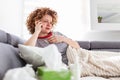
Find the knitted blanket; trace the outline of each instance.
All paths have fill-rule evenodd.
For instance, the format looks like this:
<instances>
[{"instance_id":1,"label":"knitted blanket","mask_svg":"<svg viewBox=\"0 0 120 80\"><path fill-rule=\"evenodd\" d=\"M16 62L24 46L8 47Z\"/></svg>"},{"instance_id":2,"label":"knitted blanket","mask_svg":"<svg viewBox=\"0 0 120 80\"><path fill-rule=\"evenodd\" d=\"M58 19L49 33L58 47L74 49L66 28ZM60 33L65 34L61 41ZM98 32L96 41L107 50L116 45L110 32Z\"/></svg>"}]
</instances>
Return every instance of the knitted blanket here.
<instances>
[{"instance_id":1,"label":"knitted blanket","mask_svg":"<svg viewBox=\"0 0 120 80\"><path fill-rule=\"evenodd\" d=\"M79 57L79 64L82 65L81 73L81 77L92 76L101 77L105 78L109 80L120 80L120 52L116 52L104 51L92 51L80 48L81 49L76 49L71 47L70 45L67 49L67 52L66 52L68 59L69 65L74 63L75 59L75 55L76 53Z\"/></svg>"}]
</instances>

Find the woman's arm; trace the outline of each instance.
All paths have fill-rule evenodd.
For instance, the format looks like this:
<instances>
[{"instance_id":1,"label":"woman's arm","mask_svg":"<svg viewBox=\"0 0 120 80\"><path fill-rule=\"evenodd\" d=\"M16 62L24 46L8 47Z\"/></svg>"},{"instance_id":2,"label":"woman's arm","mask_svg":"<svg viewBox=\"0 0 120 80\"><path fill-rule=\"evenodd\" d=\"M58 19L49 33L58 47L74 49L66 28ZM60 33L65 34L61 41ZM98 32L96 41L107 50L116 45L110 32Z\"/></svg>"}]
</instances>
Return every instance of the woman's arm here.
<instances>
[{"instance_id":1,"label":"woman's arm","mask_svg":"<svg viewBox=\"0 0 120 80\"><path fill-rule=\"evenodd\" d=\"M79 44L75 41L72 40L72 39L65 37L63 37L63 42L64 42L73 47L78 49L79 48L80 48Z\"/></svg>"},{"instance_id":2,"label":"woman's arm","mask_svg":"<svg viewBox=\"0 0 120 80\"><path fill-rule=\"evenodd\" d=\"M33 34L24 44L24 45L35 46L36 44L36 43L38 36L39 32L37 32L33 33Z\"/></svg>"},{"instance_id":3,"label":"woman's arm","mask_svg":"<svg viewBox=\"0 0 120 80\"><path fill-rule=\"evenodd\" d=\"M31 37L24 43L24 45L35 46L36 44L36 42L38 38L39 34L41 31L41 26L42 26L41 22L36 21L35 24L36 24L35 31Z\"/></svg>"},{"instance_id":4,"label":"woman's arm","mask_svg":"<svg viewBox=\"0 0 120 80\"><path fill-rule=\"evenodd\" d=\"M51 43L57 43L62 42L66 43L71 46L75 48L80 48L79 44L75 41L74 41L71 39L61 35L55 35L53 36L48 38L48 42Z\"/></svg>"}]
</instances>

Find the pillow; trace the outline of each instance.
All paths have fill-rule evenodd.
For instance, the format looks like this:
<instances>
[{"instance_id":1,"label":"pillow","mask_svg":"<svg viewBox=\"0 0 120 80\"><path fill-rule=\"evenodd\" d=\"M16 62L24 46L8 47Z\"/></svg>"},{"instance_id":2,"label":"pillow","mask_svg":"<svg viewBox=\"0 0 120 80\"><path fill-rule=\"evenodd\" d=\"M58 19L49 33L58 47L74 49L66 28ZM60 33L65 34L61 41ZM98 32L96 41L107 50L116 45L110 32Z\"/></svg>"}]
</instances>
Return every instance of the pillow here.
<instances>
[{"instance_id":1,"label":"pillow","mask_svg":"<svg viewBox=\"0 0 120 80\"><path fill-rule=\"evenodd\" d=\"M15 35L8 33L7 34L7 43L14 46L14 47L18 47L18 44L22 44L26 41L25 40Z\"/></svg>"},{"instance_id":2,"label":"pillow","mask_svg":"<svg viewBox=\"0 0 120 80\"><path fill-rule=\"evenodd\" d=\"M61 54L58 50L58 49L55 44L52 44L44 48L30 46L26 46L21 44L18 45L20 52L20 56L28 63L33 65L34 68L35 66L35 68L40 66L44 64L45 62L45 66L47 66L49 68L56 70L56 69L67 68L63 65L62 61L62 57Z\"/></svg>"},{"instance_id":3,"label":"pillow","mask_svg":"<svg viewBox=\"0 0 120 80\"><path fill-rule=\"evenodd\" d=\"M27 63L31 64L35 67L37 67L43 65L44 63L42 56L44 50L42 49L44 48L40 48L31 46L27 46L20 44L18 45L20 52L20 57L24 59Z\"/></svg>"},{"instance_id":4,"label":"pillow","mask_svg":"<svg viewBox=\"0 0 120 80\"><path fill-rule=\"evenodd\" d=\"M7 37L6 32L0 29L0 42L7 43Z\"/></svg>"}]
</instances>

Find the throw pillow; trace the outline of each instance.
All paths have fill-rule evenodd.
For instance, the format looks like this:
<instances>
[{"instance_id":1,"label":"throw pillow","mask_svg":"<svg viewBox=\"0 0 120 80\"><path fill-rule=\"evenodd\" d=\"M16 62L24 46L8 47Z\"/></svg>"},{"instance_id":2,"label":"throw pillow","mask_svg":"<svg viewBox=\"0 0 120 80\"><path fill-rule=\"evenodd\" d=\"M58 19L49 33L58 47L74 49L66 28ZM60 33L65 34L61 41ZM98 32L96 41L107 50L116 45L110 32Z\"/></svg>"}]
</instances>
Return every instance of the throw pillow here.
<instances>
[{"instance_id":1,"label":"throw pillow","mask_svg":"<svg viewBox=\"0 0 120 80\"><path fill-rule=\"evenodd\" d=\"M18 46L20 51L20 57L22 58L28 63L33 65L34 68L35 66L35 68L44 64L44 62L42 56L43 52L44 52L43 48L34 47L30 46L26 46L26 45L19 44Z\"/></svg>"},{"instance_id":2,"label":"throw pillow","mask_svg":"<svg viewBox=\"0 0 120 80\"><path fill-rule=\"evenodd\" d=\"M63 69L67 68L66 65L65 66L62 62L62 58L61 54L58 50L58 49L55 44L52 44L44 48L30 46L26 46L26 45L19 44L18 46L20 51L20 56L28 63L33 65L34 68L35 66L35 68L40 66L44 64L45 62L45 66L51 69L58 70L62 68L62 69L65 68Z\"/></svg>"}]
</instances>

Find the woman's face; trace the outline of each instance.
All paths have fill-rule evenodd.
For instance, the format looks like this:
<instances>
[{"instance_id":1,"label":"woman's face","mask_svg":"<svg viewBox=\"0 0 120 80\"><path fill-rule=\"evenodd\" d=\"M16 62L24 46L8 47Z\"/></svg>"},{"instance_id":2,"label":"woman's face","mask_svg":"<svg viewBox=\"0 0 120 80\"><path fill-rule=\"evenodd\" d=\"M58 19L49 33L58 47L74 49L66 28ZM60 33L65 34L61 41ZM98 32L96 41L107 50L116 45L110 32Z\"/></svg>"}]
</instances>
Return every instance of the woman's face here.
<instances>
[{"instance_id":1,"label":"woman's face","mask_svg":"<svg viewBox=\"0 0 120 80\"><path fill-rule=\"evenodd\" d=\"M50 15L46 15L42 17L44 18L41 19L42 24L42 28L41 32L44 33L48 33L52 30L53 26L52 21L52 17Z\"/></svg>"}]
</instances>

